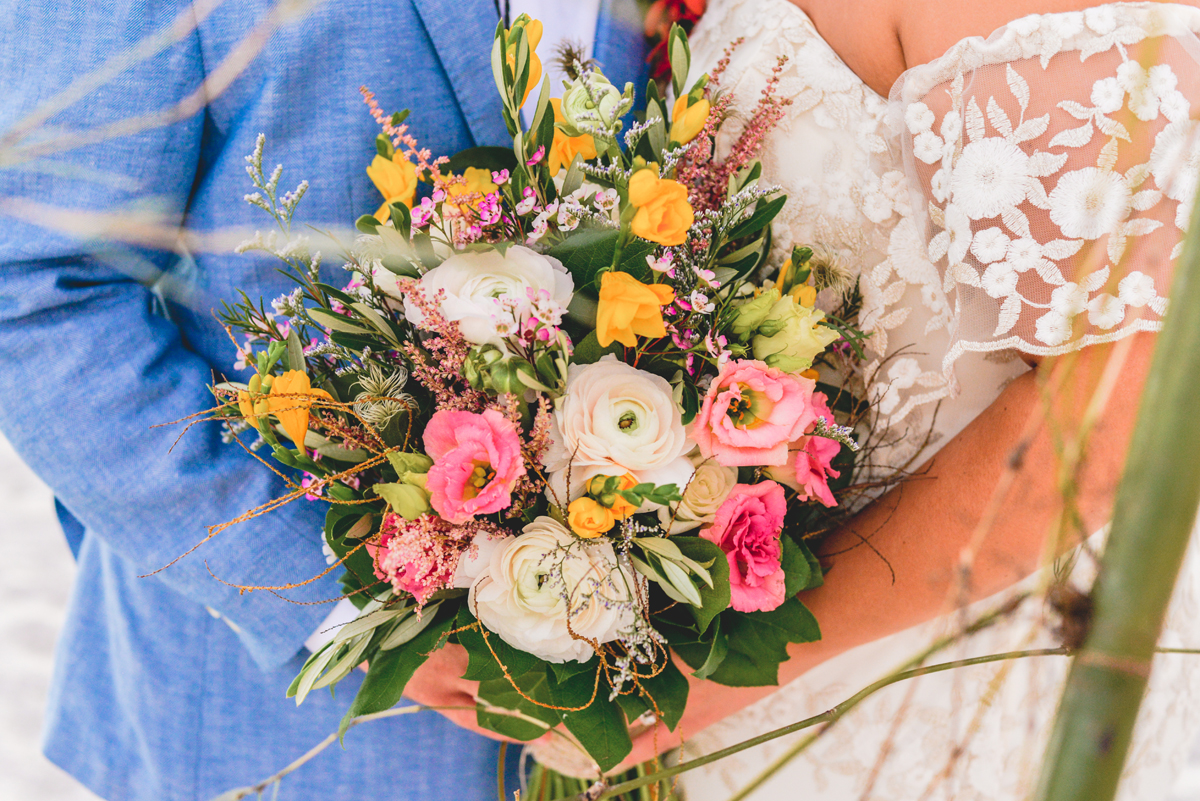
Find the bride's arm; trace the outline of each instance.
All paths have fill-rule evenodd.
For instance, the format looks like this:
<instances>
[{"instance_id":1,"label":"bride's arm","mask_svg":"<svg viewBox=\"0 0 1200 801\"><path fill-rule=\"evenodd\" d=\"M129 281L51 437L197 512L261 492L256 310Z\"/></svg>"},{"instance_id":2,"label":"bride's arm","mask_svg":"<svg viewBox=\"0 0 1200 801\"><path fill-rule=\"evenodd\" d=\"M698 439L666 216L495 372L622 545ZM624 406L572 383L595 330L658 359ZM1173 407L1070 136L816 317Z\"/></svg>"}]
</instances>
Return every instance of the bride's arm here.
<instances>
[{"instance_id":1,"label":"bride's arm","mask_svg":"<svg viewBox=\"0 0 1200 801\"><path fill-rule=\"evenodd\" d=\"M1118 353L1124 361L1107 403L1087 441L1085 468L1078 482L1075 503L1081 519L1070 546L1097 529L1107 520L1124 459L1154 341L1153 334L1139 333L1122 344L1093 345L1068 358L1046 362L1013 381L991 405L928 463L918 479L908 481L862 512L823 548L838 553L828 583L802 596L821 624L823 640L790 648L791 659L780 667L781 685L855 646L887 636L999 591L1035 571L1047 549L1046 539L1061 515L1060 468L1055 438L1075 433L1109 358ZM864 3L845 3L840 0L792 0L807 11L820 32L861 77L885 96L904 69L931 61L966 36L983 36L1025 14L1078 10L1097 4L1083 0L991 0L963 5L947 0L868 0ZM648 732L638 738L630 761L645 759L775 691L776 687L734 688L693 681L687 711L676 734ZM1124 275L1135 270L1159 276L1166 291L1162 265L1178 236L1167 215L1159 215L1164 226L1128 252L1120 265ZM1049 107L1069 88L1047 73L1040 81ZM965 573L963 553L981 528L987 530ZM1189 74L1180 74L1181 89L1193 83L1194 62ZM993 497L1002 478L1009 483L1002 498ZM1075 160L1069 169L1087 165ZM1022 326L1033 327L1023 315Z\"/></svg>"},{"instance_id":2,"label":"bride's arm","mask_svg":"<svg viewBox=\"0 0 1200 801\"><path fill-rule=\"evenodd\" d=\"M1057 483L1060 464L1051 431L1074 431L1115 345L1091 346L1069 359L1030 371L1014 380L998 398L930 461L921 478L907 482L859 514L824 549L832 551L854 548L836 557L829 582L801 596L821 624L823 640L790 647L791 659L780 667L780 682L787 683L819 664L858 645L892 634L951 610L962 600L979 600L1034 572L1047 538L1062 507ZM1086 466L1079 482L1077 500L1084 524L1079 536L1098 529L1107 516L1120 474L1154 340L1152 333L1134 335L1120 377L1088 441ZM646 732L637 739L630 763L643 760L775 691L776 687L732 688L693 680L687 711L675 734ZM1003 504L973 560L963 597L959 596L962 556L992 503L995 489L1011 466L1016 468ZM1045 379L1064 384L1054 392L1055 407L1047 410L1039 384ZM1044 410L1053 415L1053 425L1029 426ZM875 550L858 545L866 537Z\"/></svg>"}]
</instances>

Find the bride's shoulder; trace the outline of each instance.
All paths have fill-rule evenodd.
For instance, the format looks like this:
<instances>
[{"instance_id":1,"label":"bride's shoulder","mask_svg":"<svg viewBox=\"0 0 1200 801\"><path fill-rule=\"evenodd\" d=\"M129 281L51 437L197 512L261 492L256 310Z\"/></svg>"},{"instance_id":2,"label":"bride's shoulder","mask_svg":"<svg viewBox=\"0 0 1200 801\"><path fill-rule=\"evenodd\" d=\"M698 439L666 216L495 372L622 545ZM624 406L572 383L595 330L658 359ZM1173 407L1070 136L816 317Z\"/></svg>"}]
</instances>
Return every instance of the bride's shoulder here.
<instances>
[{"instance_id":1,"label":"bride's shoulder","mask_svg":"<svg viewBox=\"0 0 1200 801\"><path fill-rule=\"evenodd\" d=\"M960 41L972 37L985 37L1014 20L1031 15L1080 11L1102 5L1094 0L976 0L966 3L958 0L790 0L808 15L821 35L860 78L885 98L904 70L934 61ZM1179 0L1178 4L1200 8L1200 0Z\"/></svg>"}]
</instances>

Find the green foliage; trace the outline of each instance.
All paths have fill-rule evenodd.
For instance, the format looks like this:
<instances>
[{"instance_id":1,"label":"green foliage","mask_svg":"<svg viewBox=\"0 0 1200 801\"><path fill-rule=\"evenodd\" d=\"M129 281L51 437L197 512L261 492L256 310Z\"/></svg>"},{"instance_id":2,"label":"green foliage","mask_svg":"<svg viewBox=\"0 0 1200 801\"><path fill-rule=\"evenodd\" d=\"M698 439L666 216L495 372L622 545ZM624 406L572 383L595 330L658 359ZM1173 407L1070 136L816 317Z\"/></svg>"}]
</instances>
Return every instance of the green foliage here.
<instances>
[{"instance_id":1,"label":"green foliage","mask_svg":"<svg viewBox=\"0 0 1200 801\"><path fill-rule=\"evenodd\" d=\"M591 364L597 362L604 356L611 353L615 354L620 351L621 345L615 342L606 347L600 347L596 333L593 329L576 345L571 362L577 364Z\"/></svg>"},{"instance_id":2,"label":"green foliage","mask_svg":"<svg viewBox=\"0 0 1200 801\"><path fill-rule=\"evenodd\" d=\"M624 715L619 705L607 701L607 688L602 676L598 675L599 665L597 661L596 669L574 675L562 682L558 681L551 671L549 675L549 687L555 706L575 711L560 711L561 720L605 772L621 762L633 749Z\"/></svg>"},{"instance_id":3,"label":"green foliage","mask_svg":"<svg viewBox=\"0 0 1200 801\"><path fill-rule=\"evenodd\" d=\"M459 630L455 636L468 653L469 663L463 678L476 681L505 680L502 663L512 676L520 676L536 668L541 662L536 657L512 647L496 634L489 631L486 642L478 626L471 628L477 621L466 604L461 604L455 626Z\"/></svg>"},{"instance_id":4,"label":"green foliage","mask_svg":"<svg viewBox=\"0 0 1200 801\"><path fill-rule=\"evenodd\" d=\"M399 701L405 687L415 671L426 661L431 653L442 646L455 617L454 604L443 604L438 609L432 622L419 634L401 647L364 656L370 660L367 674L354 700L339 725L339 737L343 737L355 717L389 709Z\"/></svg>"},{"instance_id":5,"label":"green foliage","mask_svg":"<svg viewBox=\"0 0 1200 801\"><path fill-rule=\"evenodd\" d=\"M715 543L701 537L689 536L674 536L669 539L685 556L699 563L706 565L713 582L711 588L702 583L697 587L703 603L702 607L689 607L698 634L704 633L714 618L729 606L731 596L730 591L729 564L724 553Z\"/></svg>"},{"instance_id":6,"label":"green foliage","mask_svg":"<svg viewBox=\"0 0 1200 801\"><path fill-rule=\"evenodd\" d=\"M610 229L595 229L579 232L550 249L547 254L559 260L573 277L577 291L584 290L598 292L601 274L612 266L621 232ZM644 282L651 281L652 274L645 257L654 253L656 247L653 243L634 237L623 244L617 268Z\"/></svg>"},{"instance_id":7,"label":"green foliage","mask_svg":"<svg viewBox=\"0 0 1200 801\"><path fill-rule=\"evenodd\" d=\"M514 153L509 147L481 146L463 150L451 157L448 165L449 171L457 175L462 175L470 167L492 171L508 170L510 173L516 170L518 163Z\"/></svg>"},{"instance_id":8,"label":"green foliage","mask_svg":"<svg viewBox=\"0 0 1200 801\"><path fill-rule=\"evenodd\" d=\"M787 648L788 643L812 642L820 639L820 627L810 611L797 598L790 598L774 611L749 614L728 610L722 614L722 633L730 650L710 677L713 681L730 686L764 686L778 684L778 665L788 659Z\"/></svg>"},{"instance_id":9,"label":"green foliage","mask_svg":"<svg viewBox=\"0 0 1200 801\"><path fill-rule=\"evenodd\" d=\"M544 662L537 667L513 679L520 691L513 687L513 682L506 678L493 679L482 681L479 687L479 697L484 703L477 705L477 721L481 727L524 741L535 739L560 722L559 712L551 708L553 701L549 686L549 670ZM546 724L543 726L500 711L489 710L488 705L514 711Z\"/></svg>"}]
</instances>

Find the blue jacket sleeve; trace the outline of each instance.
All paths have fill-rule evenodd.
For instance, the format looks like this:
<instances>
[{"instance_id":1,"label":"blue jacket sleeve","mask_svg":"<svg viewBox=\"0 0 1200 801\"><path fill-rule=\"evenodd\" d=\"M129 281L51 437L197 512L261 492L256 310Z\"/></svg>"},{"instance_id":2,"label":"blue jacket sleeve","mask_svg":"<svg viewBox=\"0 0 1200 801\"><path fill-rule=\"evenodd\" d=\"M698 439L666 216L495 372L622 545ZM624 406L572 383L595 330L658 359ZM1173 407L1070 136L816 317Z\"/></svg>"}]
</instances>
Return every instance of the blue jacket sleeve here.
<instances>
[{"instance_id":1,"label":"blue jacket sleeve","mask_svg":"<svg viewBox=\"0 0 1200 801\"><path fill-rule=\"evenodd\" d=\"M194 30L114 76L32 130L22 130L21 121L109 59L173 24L186 32L191 7L185 2L3 3L5 19L26 19L0 30L0 83L7 95L0 107L0 429L88 530L147 574L161 567L205 538L207 526L228 521L286 491L281 481L235 446L222 443L215 423L195 427L170 450L182 427L154 428L212 406L213 366L189 347L178 327L158 312L149 284L171 266L173 252L155 248L153 229L169 230L186 218L188 198L197 181L205 114L168 125L149 125L137 133L77 147L93 130L168 109L201 85L205 73L198 36ZM324 505L300 501L230 529L156 577L196 603L208 605L233 622L254 659L266 669L292 658L332 606L290 604L266 592L242 593L212 577L236 584L279 585L302 583L326 568L319 543ZM324 600L340 594L333 575L282 594L299 601ZM99 214L111 229L96 236Z\"/></svg>"}]
</instances>

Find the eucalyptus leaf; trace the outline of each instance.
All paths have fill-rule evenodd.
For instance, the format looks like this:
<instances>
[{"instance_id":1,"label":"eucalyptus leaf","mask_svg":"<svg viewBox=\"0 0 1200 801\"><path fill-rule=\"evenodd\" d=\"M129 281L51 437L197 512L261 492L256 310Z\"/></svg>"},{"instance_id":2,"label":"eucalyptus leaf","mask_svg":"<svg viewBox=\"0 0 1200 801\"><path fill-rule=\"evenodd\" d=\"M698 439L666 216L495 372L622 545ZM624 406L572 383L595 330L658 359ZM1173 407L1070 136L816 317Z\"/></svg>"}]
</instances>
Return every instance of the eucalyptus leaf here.
<instances>
[{"instance_id":1,"label":"eucalyptus leaf","mask_svg":"<svg viewBox=\"0 0 1200 801\"><path fill-rule=\"evenodd\" d=\"M427 628L434 619L436 610L443 601L438 601L430 605L419 612L414 612L398 623L392 631L386 635L379 645L380 650L387 651L396 648L410 641Z\"/></svg>"},{"instance_id":2,"label":"eucalyptus leaf","mask_svg":"<svg viewBox=\"0 0 1200 801\"><path fill-rule=\"evenodd\" d=\"M373 336L373 332L351 322L345 317L323 309L313 309L308 310L309 316L320 325L341 332L352 334Z\"/></svg>"},{"instance_id":3,"label":"eucalyptus leaf","mask_svg":"<svg viewBox=\"0 0 1200 801\"><path fill-rule=\"evenodd\" d=\"M405 687L417 668L425 662L434 650L441 647L454 619L454 609L448 605L443 605L427 628L403 647L381 652L370 661L368 672L356 696L342 720L338 730L339 737L344 737L350 723L355 717L385 710L395 705L401 698Z\"/></svg>"}]
</instances>

